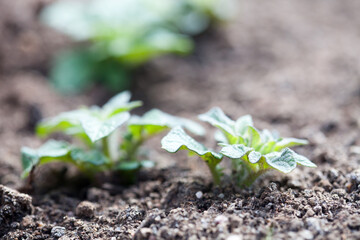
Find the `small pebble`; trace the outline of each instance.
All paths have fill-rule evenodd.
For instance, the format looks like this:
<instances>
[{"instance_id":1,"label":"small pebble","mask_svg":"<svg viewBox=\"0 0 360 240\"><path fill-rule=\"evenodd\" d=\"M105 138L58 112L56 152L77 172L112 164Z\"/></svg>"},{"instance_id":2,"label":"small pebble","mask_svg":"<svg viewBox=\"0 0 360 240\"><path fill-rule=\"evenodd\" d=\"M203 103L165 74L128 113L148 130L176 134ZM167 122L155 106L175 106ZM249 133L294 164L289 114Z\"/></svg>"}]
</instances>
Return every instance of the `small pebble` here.
<instances>
[{"instance_id":1,"label":"small pebble","mask_svg":"<svg viewBox=\"0 0 360 240\"><path fill-rule=\"evenodd\" d=\"M304 216L308 217L312 217L316 214L315 213L312 209L309 209L306 213L306 215Z\"/></svg>"},{"instance_id":2,"label":"small pebble","mask_svg":"<svg viewBox=\"0 0 360 240\"><path fill-rule=\"evenodd\" d=\"M312 206L313 206L313 207L317 205L317 199L314 197L312 197L308 199L308 203Z\"/></svg>"},{"instance_id":3,"label":"small pebble","mask_svg":"<svg viewBox=\"0 0 360 240\"><path fill-rule=\"evenodd\" d=\"M94 204L88 201L82 201L84 202L80 202L76 208L76 216L80 217L81 218L93 218L95 215L95 210L96 208Z\"/></svg>"},{"instance_id":4,"label":"small pebble","mask_svg":"<svg viewBox=\"0 0 360 240\"><path fill-rule=\"evenodd\" d=\"M293 188L300 188L304 185L297 179L291 179L288 183L289 186Z\"/></svg>"},{"instance_id":5,"label":"small pebble","mask_svg":"<svg viewBox=\"0 0 360 240\"><path fill-rule=\"evenodd\" d=\"M207 220L203 218L202 217L201 222L202 228L207 229L209 226L209 224Z\"/></svg>"},{"instance_id":6,"label":"small pebble","mask_svg":"<svg viewBox=\"0 0 360 240\"><path fill-rule=\"evenodd\" d=\"M357 185L358 184L360 184L360 169L358 169L354 171L350 174L350 178L351 182L352 182Z\"/></svg>"},{"instance_id":7,"label":"small pebble","mask_svg":"<svg viewBox=\"0 0 360 240\"><path fill-rule=\"evenodd\" d=\"M334 169L330 169L329 174L329 178L331 181L335 181L339 176L339 174L338 170Z\"/></svg>"},{"instance_id":8,"label":"small pebble","mask_svg":"<svg viewBox=\"0 0 360 240\"><path fill-rule=\"evenodd\" d=\"M320 187L323 187L326 191L330 192L332 188L332 186L330 182L326 179L321 180L319 183L318 183Z\"/></svg>"},{"instance_id":9,"label":"small pebble","mask_svg":"<svg viewBox=\"0 0 360 240\"><path fill-rule=\"evenodd\" d=\"M322 210L321 206L317 205L314 207L313 208L314 212L316 213L320 213Z\"/></svg>"},{"instance_id":10,"label":"small pebble","mask_svg":"<svg viewBox=\"0 0 360 240\"><path fill-rule=\"evenodd\" d=\"M222 199L225 197L223 193L222 193L217 196Z\"/></svg>"},{"instance_id":11,"label":"small pebble","mask_svg":"<svg viewBox=\"0 0 360 240\"><path fill-rule=\"evenodd\" d=\"M240 235L231 235L227 237L226 240L241 240L244 238Z\"/></svg>"},{"instance_id":12,"label":"small pebble","mask_svg":"<svg viewBox=\"0 0 360 240\"><path fill-rule=\"evenodd\" d=\"M360 155L360 146L351 146L350 148L350 152L351 154Z\"/></svg>"},{"instance_id":13,"label":"small pebble","mask_svg":"<svg viewBox=\"0 0 360 240\"><path fill-rule=\"evenodd\" d=\"M324 232L323 231L321 227L320 220L316 218L312 217L310 217L305 220L305 222L306 224L309 229L318 233Z\"/></svg>"},{"instance_id":14,"label":"small pebble","mask_svg":"<svg viewBox=\"0 0 360 240\"><path fill-rule=\"evenodd\" d=\"M303 230L298 233L298 234L302 240L303 239L310 240L314 238L314 236L311 231L307 230Z\"/></svg>"},{"instance_id":15,"label":"small pebble","mask_svg":"<svg viewBox=\"0 0 360 240\"><path fill-rule=\"evenodd\" d=\"M25 216L22 221L21 224L22 226L26 228L28 227L32 227L36 225L32 217L28 215L29 216Z\"/></svg>"},{"instance_id":16,"label":"small pebble","mask_svg":"<svg viewBox=\"0 0 360 240\"><path fill-rule=\"evenodd\" d=\"M346 195L346 191L343 189L335 189L331 191L331 194L338 195L340 197L344 197Z\"/></svg>"},{"instance_id":17,"label":"small pebble","mask_svg":"<svg viewBox=\"0 0 360 240\"><path fill-rule=\"evenodd\" d=\"M215 218L215 222L216 224L220 224L223 223L228 222L228 217L227 217L223 215L220 215Z\"/></svg>"},{"instance_id":18,"label":"small pebble","mask_svg":"<svg viewBox=\"0 0 360 240\"><path fill-rule=\"evenodd\" d=\"M203 193L201 191L197 191L199 192L195 192L197 193L195 194L198 199L201 199L203 197Z\"/></svg>"},{"instance_id":19,"label":"small pebble","mask_svg":"<svg viewBox=\"0 0 360 240\"><path fill-rule=\"evenodd\" d=\"M355 230L359 230L360 228L360 216L352 216L347 220L347 224L350 229Z\"/></svg>"},{"instance_id":20,"label":"small pebble","mask_svg":"<svg viewBox=\"0 0 360 240\"><path fill-rule=\"evenodd\" d=\"M57 240L72 240L70 238L66 236L62 236L62 237Z\"/></svg>"},{"instance_id":21,"label":"small pebble","mask_svg":"<svg viewBox=\"0 0 360 240\"><path fill-rule=\"evenodd\" d=\"M150 235L151 237L152 231L150 228L142 228L138 231L140 231L141 238L142 237L145 239L149 239Z\"/></svg>"},{"instance_id":22,"label":"small pebble","mask_svg":"<svg viewBox=\"0 0 360 240\"><path fill-rule=\"evenodd\" d=\"M198 240L198 237L195 235L193 235L189 237L188 240Z\"/></svg>"},{"instance_id":23,"label":"small pebble","mask_svg":"<svg viewBox=\"0 0 360 240\"><path fill-rule=\"evenodd\" d=\"M289 224L290 224L289 230L293 231L295 231L293 232L298 231L303 228L303 224L304 225L302 220L296 219L291 219L293 220L289 220Z\"/></svg>"},{"instance_id":24,"label":"small pebble","mask_svg":"<svg viewBox=\"0 0 360 240\"><path fill-rule=\"evenodd\" d=\"M65 236L66 230L64 227L56 226L51 229L51 233L54 238L59 238L63 236L64 234Z\"/></svg>"},{"instance_id":25,"label":"small pebble","mask_svg":"<svg viewBox=\"0 0 360 240\"><path fill-rule=\"evenodd\" d=\"M20 224L18 222L14 222L13 223L12 222L10 226L12 227L10 228L19 228Z\"/></svg>"}]
</instances>

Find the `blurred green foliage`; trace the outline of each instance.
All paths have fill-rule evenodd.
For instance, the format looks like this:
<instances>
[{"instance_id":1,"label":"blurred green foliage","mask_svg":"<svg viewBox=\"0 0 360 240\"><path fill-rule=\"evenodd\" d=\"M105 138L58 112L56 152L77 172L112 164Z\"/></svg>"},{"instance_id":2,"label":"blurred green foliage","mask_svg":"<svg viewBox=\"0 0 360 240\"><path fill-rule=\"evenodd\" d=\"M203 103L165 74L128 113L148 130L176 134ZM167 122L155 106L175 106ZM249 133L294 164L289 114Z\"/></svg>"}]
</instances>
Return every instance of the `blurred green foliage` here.
<instances>
[{"instance_id":1,"label":"blurred green foliage","mask_svg":"<svg viewBox=\"0 0 360 240\"><path fill-rule=\"evenodd\" d=\"M69 36L80 43L78 47L59 54L55 59L51 75L51 79L56 88L65 93L76 93L85 89L94 82L100 82L113 91L119 91L129 87L129 73L135 68L157 56L171 53L182 55L190 53L193 48L193 41L190 36L203 32L212 22L225 20L230 16L233 9L233 0L102 0L72 1L67 0L55 2L47 6L41 13L41 19L48 25Z\"/></svg>"}]
</instances>

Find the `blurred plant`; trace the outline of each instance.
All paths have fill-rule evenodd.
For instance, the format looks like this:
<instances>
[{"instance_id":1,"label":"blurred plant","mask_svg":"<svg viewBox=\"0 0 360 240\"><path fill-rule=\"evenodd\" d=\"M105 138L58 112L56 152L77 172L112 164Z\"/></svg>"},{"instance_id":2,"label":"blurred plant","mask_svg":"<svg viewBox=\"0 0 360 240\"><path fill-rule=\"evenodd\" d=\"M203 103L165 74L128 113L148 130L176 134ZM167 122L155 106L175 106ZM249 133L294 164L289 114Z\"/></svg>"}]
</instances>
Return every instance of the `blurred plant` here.
<instances>
[{"instance_id":1,"label":"blurred plant","mask_svg":"<svg viewBox=\"0 0 360 240\"><path fill-rule=\"evenodd\" d=\"M149 167L153 165L152 161L144 160L140 160L139 149L146 140L170 128L177 126L181 126L186 128L196 134L203 134L204 131L201 126L189 120L173 116L156 109L151 110L141 117L137 116L130 116L129 111L141 105L140 101L129 102L131 96L129 92L122 92L111 99L101 108L94 106L89 108L85 108L63 113L55 117L43 120L37 127L37 135L43 138L48 136L53 133L58 132L71 136L79 140L82 144L77 146L64 141L49 140L44 145L37 149L33 149L26 147L22 147L22 152L23 176L26 177L37 166L56 161L66 162L74 165L85 174L91 177L96 173L107 170L120 171L127 179L122 179L131 182L136 175L135 173L142 167ZM126 128L121 131L120 127L124 125L127 121Z\"/></svg>"},{"instance_id":2,"label":"blurred plant","mask_svg":"<svg viewBox=\"0 0 360 240\"><path fill-rule=\"evenodd\" d=\"M215 136L222 148L220 152L216 152L199 143L188 135L185 132L181 127L177 127L171 130L162 140L162 147L166 150L172 153L182 150L188 150L190 153L199 155L207 164L213 177L214 183L218 185L223 174L222 170L219 166L219 164L225 156L232 160L232 173L237 183L241 186L249 186L260 176L269 170L274 169L284 173L288 173L295 169L297 164L309 167L315 167L317 166L305 157L300 155L289 149L289 147L308 144L306 140L291 138L281 138L267 130L259 131L253 125L252 117L249 115L244 116L235 121L227 117L220 108L213 108L208 112L199 116L200 120L207 122L220 130Z\"/></svg>"},{"instance_id":3,"label":"blurred plant","mask_svg":"<svg viewBox=\"0 0 360 240\"><path fill-rule=\"evenodd\" d=\"M233 0L104 0L72 1L67 0L55 2L46 7L41 14L41 19L50 26L68 35L80 43L87 42L91 44L82 44L77 48L59 54L55 59L51 75L51 79L56 88L65 93L74 93L84 90L92 82L99 81L113 91L123 90L129 87L129 74L133 69L155 57L164 54L173 53L182 55L190 53L193 47L193 42L189 35L197 34L205 30L212 21L220 21L229 17Z\"/></svg>"}]
</instances>

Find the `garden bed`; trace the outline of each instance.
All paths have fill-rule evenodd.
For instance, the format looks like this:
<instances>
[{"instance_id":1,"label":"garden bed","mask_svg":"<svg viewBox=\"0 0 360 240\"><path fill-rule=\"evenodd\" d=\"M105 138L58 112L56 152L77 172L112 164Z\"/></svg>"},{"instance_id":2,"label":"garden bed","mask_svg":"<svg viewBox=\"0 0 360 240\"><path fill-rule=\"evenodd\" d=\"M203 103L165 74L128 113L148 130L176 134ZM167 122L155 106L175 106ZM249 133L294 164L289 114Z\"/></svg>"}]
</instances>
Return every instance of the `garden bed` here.
<instances>
[{"instance_id":1,"label":"garden bed","mask_svg":"<svg viewBox=\"0 0 360 240\"><path fill-rule=\"evenodd\" d=\"M50 47L33 59L24 56L41 45L42 38L33 37L30 47L14 47L13 53L2 51L0 83L0 164L0 184L5 185L0 187L0 235L5 239L46 239L50 238L71 239L317 239L358 239L360 234L360 133L359 129L360 107L360 47L358 43L360 17L357 12L360 4L353 1L293 1L279 0L266 3L259 1L247 1L240 4L236 19L226 27L198 37L196 53L185 58L169 57L157 59L146 66L135 75L134 99L144 100L145 105L142 111L155 107L170 113L194 119L214 106L219 106L233 118L248 114L252 115L257 126L277 130L283 135L309 139L311 145L295 149L319 165L314 169L298 168L288 175L272 172L259 179L251 189L238 189L227 182L221 188L211 185L206 166L198 159L184 155L171 155L160 149L159 137L148 144L155 147L151 155L158 164L155 170L144 170L135 185L127 187L118 185L110 181L101 181L90 187L79 180L62 178L64 165L37 169L34 191L24 195L10 189L26 192L26 182L21 180L20 147L24 145L36 147L41 143L33 133L34 123L42 117L54 116L60 112L73 109L80 105L101 104L111 96L97 89L84 96L63 97L55 93L46 83L47 58L53 54ZM19 39L12 44L27 44L23 31L9 31L17 25L44 32L51 40L54 35L30 20L16 19L8 9L8 17L1 26L7 35L0 48L8 48L9 39ZM29 8L29 19L33 18L41 1L33 1ZM71 168L66 172L73 177L75 172ZM54 40L50 45L64 44Z\"/></svg>"}]
</instances>

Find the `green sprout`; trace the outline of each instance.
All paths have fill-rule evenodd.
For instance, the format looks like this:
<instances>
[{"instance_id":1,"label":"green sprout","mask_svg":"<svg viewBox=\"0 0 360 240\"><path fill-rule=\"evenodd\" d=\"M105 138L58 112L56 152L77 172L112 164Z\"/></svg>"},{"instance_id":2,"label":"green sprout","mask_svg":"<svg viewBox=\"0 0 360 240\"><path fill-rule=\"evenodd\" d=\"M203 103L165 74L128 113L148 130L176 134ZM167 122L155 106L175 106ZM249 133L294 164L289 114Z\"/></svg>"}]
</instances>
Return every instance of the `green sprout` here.
<instances>
[{"instance_id":1,"label":"green sprout","mask_svg":"<svg viewBox=\"0 0 360 240\"><path fill-rule=\"evenodd\" d=\"M306 140L291 138L281 138L267 130L260 131L253 126L253 122L250 115L244 116L235 121L227 117L220 108L213 108L208 112L199 116L200 120L207 122L219 130L215 136L222 148L219 153L207 148L186 134L184 130L180 127L172 129L162 140L162 147L169 152L175 153L179 150L187 150L200 156L207 164L213 177L214 183L219 185L222 174L222 169L218 166L225 156L231 160L233 177L240 186L249 186L260 176L269 170L274 169L284 173L289 173L299 165L310 167L315 167L317 166L305 157L294 152L290 147L308 144Z\"/></svg>"},{"instance_id":2,"label":"green sprout","mask_svg":"<svg viewBox=\"0 0 360 240\"><path fill-rule=\"evenodd\" d=\"M43 138L47 137L53 133L58 132L68 135L81 142L77 145L62 141L50 140L38 149L33 149L26 147L22 148L23 177L28 176L35 167L41 165L51 162L58 161L74 164L81 172L91 177L98 172L110 170L113 171L120 171L129 175L134 174L142 167L149 167L154 165L150 160L140 160L140 149L147 140L160 133L176 126L181 126L196 134L203 134L204 131L200 125L187 119L173 116L156 109L151 110L143 115L142 117L130 115L129 111L134 108L141 106L141 101L130 101L131 96L129 92L123 92L110 99L103 107L94 106L89 108L83 108L73 111L62 113L55 117L43 120L37 127L36 132L38 136Z\"/></svg>"},{"instance_id":3,"label":"green sprout","mask_svg":"<svg viewBox=\"0 0 360 240\"><path fill-rule=\"evenodd\" d=\"M162 140L162 148L169 152L174 153L180 150L186 150L190 152L190 154L196 154L202 158L206 163L212 175L214 183L218 186L220 184L222 172L218 164L222 161L223 155L205 147L205 146L195 140L185 133L185 131L180 127L176 127L171 130Z\"/></svg>"}]
</instances>

